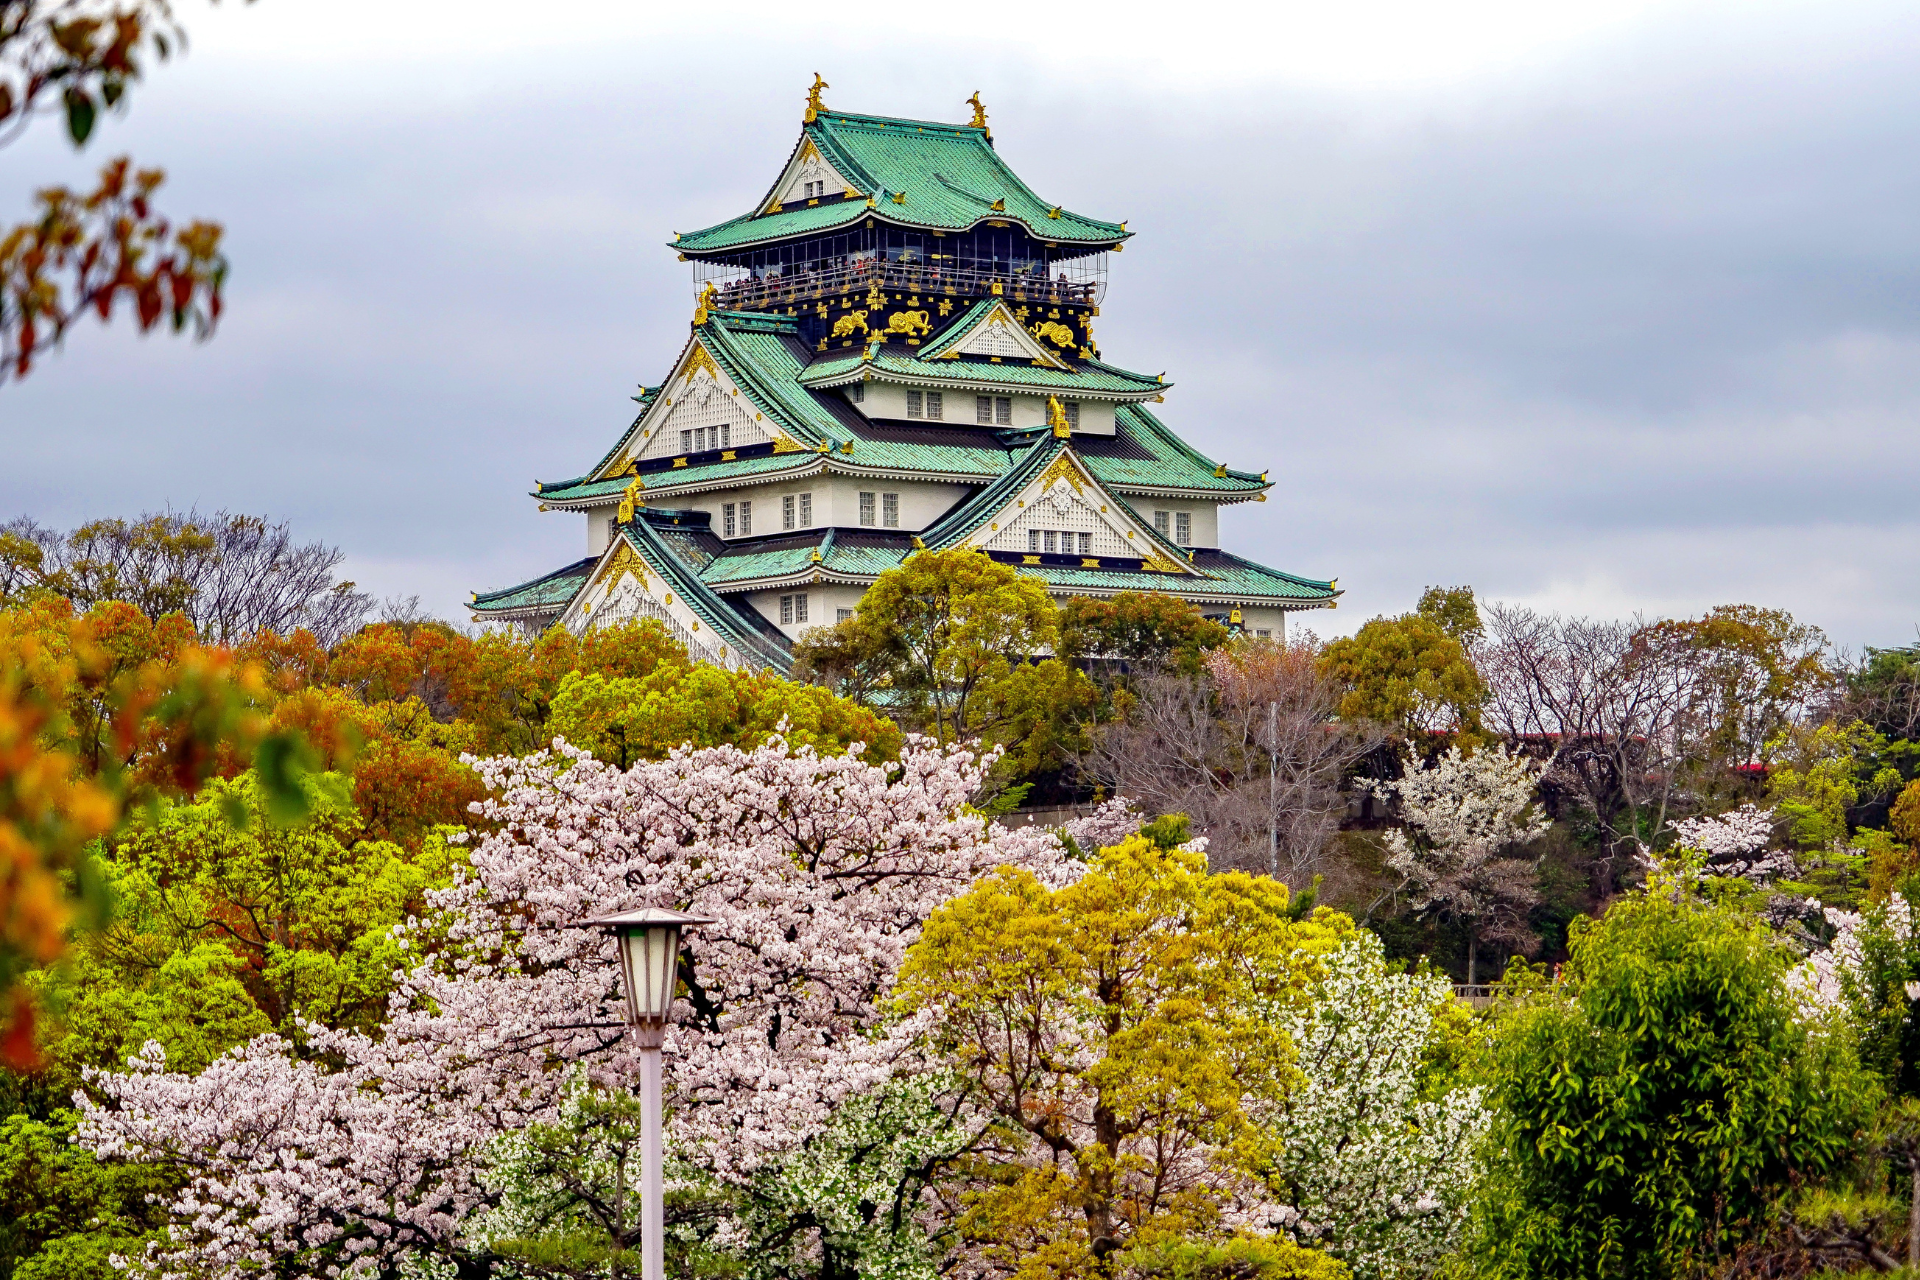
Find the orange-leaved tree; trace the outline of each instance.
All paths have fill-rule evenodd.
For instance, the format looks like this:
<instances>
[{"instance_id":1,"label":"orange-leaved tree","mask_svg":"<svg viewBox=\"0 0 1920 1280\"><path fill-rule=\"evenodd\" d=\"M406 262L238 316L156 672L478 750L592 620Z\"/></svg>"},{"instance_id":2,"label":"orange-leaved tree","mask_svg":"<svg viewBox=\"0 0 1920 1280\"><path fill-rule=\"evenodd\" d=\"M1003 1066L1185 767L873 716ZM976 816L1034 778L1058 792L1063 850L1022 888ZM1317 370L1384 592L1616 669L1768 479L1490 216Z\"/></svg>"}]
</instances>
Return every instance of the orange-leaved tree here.
<instances>
[{"instance_id":1,"label":"orange-leaved tree","mask_svg":"<svg viewBox=\"0 0 1920 1280\"><path fill-rule=\"evenodd\" d=\"M104 908L88 846L120 825L132 806L189 793L221 769L254 767L262 781L270 814L285 822L298 818L307 803L298 779L305 741L295 733L272 733L261 708L268 692L259 666L236 661L231 652L183 642L166 627L110 609L64 618L56 605L0 615L0 1003L5 1021L0 1057L17 1066L31 1062L33 1011L16 986L23 971L59 958L75 920Z\"/></svg>"}]
</instances>

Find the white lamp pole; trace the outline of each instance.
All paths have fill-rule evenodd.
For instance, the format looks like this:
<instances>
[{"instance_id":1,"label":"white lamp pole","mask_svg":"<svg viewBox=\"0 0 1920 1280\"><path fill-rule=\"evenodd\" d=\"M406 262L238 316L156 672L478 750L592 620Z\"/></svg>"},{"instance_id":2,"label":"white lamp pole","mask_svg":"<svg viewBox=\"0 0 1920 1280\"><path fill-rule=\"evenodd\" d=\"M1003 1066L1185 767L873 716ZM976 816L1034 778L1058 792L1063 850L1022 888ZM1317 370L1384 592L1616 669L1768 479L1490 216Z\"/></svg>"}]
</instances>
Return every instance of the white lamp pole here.
<instances>
[{"instance_id":1,"label":"white lamp pole","mask_svg":"<svg viewBox=\"0 0 1920 1280\"><path fill-rule=\"evenodd\" d=\"M665 1027L676 989L678 956L682 930L713 921L659 908L644 908L584 922L581 927L601 927L618 937L627 1023L633 1026L641 1055L642 1154L642 1280L664 1280L663 1242L664 1220L663 1158L661 1132L662 1094L661 1063Z\"/></svg>"}]
</instances>

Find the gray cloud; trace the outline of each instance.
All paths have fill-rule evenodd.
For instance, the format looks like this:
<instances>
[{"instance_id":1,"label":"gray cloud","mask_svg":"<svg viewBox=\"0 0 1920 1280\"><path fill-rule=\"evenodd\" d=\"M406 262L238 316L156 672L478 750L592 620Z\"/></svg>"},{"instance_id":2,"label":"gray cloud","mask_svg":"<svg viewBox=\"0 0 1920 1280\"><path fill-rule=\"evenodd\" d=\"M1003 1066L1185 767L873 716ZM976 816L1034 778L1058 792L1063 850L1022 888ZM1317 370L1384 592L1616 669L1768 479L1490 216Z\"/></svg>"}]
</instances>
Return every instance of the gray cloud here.
<instances>
[{"instance_id":1,"label":"gray cloud","mask_svg":"<svg viewBox=\"0 0 1920 1280\"><path fill-rule=\"evenodd\" d=\"M1852 644L1910 640L1920 615L1910 497L1920 476L1920 355L1916 24L1889 10L1806 11L1750 32L1677 16L1520 71L1394 95L1235 83L1144 94L1095 60L903 41L894 59L807 42L612 39L583 53L265 66L212 40L156 79L88 155L73 158L48 131L0 155L0 211L122 149L170 166L169 208L224 219L235 264L229 321L207 347L87 329L26 383L0 391L0 508L62 522L173 502L269 511L344 546L362 583L455 613L469 590L514 582L578 554L579 519L536 512L526 488L583 470L630 417L633 385L659 379L685 333L692 287L663 241L749 205L791 146L805 70L822 65L846 107L952 117L966 91L983 88L1003 152L1044 194L1141 232L1114 267L1100 335L1110 359L1170 377L1167 418L1203 448L1280 481L1272 501L1227 512L1228 543L1284 569L1339 577L1350 593L1323 633L1406 607L1426 582L1471 582L1485 594L1598 612L1682 612L1736 599L1789 608Z\"/></svg>"}]
</instances>

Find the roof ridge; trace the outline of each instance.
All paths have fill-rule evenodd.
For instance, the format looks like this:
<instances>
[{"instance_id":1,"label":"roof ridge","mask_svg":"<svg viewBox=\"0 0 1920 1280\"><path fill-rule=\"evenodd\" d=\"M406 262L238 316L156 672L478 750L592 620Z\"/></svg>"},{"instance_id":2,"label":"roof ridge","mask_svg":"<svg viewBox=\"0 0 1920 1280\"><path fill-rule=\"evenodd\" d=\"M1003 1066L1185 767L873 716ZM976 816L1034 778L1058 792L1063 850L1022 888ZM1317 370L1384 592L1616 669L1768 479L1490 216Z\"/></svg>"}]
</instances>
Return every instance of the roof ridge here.
<instances>
[{"instance_id":1,"label":"roof ridge","mask_svg":"<svg viewBox=\"0 0 1920 1280\"><path fill-rule=\"evenodd\" d=\"M957 133L973 133L985 140L986 130L968 124L900 117L894 117L824 108L817 113L819 119L837 123L892 125L898 124L951 130Z\"/></svg>"}]
</instances>

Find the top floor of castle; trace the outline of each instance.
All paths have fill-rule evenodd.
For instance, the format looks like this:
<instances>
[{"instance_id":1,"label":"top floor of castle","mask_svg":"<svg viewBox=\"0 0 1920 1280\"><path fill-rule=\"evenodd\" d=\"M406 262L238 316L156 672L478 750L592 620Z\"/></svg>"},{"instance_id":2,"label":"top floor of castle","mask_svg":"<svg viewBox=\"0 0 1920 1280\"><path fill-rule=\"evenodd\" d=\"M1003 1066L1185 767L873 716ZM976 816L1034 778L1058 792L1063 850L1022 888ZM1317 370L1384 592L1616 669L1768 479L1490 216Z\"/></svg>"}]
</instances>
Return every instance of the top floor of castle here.
<instances>
[{"instance_id":1,"label":"top floor of castle","mask_svg":"<svg viewBox=\"0 0 1920 1280\"><path fill-rule=\"evenodd\" d=\"M1004 296L1015 308L1045 308L1070 325L1099 313L1107 278L1107 253L1119 250L1130 234L1124 225L1074 213L1037 195L998 155L977 93L970 101L974 118L966 125L836 112L820 101L826 84L816 76L799 136L781 173L750 212L699 231L676 234L672 247L693 264L696 286L714 286L714 307L793 315L809 345L819 346L846 311L877 290L958 302Z\"/></svg>"}]
</instances>

